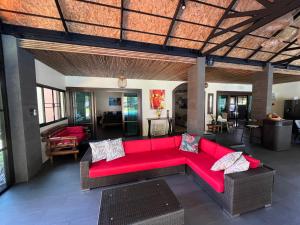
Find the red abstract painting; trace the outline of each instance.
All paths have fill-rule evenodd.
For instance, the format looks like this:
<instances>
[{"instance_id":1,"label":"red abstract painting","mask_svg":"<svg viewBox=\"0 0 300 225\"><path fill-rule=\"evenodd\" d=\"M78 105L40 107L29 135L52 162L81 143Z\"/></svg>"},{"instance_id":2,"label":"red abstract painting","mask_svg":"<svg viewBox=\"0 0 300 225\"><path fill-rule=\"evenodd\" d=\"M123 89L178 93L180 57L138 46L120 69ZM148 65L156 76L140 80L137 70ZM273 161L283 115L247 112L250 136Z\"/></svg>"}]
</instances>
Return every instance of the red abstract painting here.
<instances>
[{"instance_id":1,"label":"red abstract painting","mask_svg":"<svg viewBox=\"0 0 300 225\"><path fill-rule=\"evenodd\" d=\"M150 100L151 108L154 109L164 109L165 105L165 90L150 90Z\"/></svg>"}]
</instances>

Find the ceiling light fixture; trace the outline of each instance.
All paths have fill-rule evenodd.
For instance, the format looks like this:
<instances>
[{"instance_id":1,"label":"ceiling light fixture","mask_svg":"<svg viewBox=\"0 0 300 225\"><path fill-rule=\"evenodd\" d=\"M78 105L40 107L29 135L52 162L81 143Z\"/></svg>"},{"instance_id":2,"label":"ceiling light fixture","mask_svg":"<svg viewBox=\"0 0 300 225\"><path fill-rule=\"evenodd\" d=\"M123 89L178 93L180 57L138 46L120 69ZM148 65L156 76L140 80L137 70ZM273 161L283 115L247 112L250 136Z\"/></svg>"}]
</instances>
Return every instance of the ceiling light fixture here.
<instances>
[{"instance_id":1,"label":"ceiling light fixture","mask_svg":"<svg viewBox=\"0 0 300 225\"><path fill-rule=\"evenodd\" d=\"M182 0L181 5L182 10L184 10L186 7L185 0Z\"/></svg>"},{"instance_id":2,"label":"ceiling light fixture","mask_svg":"<svg viewBox=\"0 0 300 225\"><path fill-rule=\"evenodd\" d=\"M118 87L121 88L126 88L127 84L127 78L126 80L125 75L124 77L123 75L119 77L118 82Z\"/></svg>"}]
</instances>

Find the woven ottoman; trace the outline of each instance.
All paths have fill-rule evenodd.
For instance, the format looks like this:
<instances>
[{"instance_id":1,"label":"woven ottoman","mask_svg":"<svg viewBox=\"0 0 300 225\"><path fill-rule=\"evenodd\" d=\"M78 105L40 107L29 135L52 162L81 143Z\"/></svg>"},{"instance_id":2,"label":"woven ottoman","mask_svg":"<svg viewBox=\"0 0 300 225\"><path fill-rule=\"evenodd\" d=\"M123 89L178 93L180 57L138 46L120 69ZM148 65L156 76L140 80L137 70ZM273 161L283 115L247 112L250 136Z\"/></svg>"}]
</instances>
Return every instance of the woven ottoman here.
<instances>
[{"instance_id":1,"label":"woven ottoman","mask_svg":"<svg viewBox=\"0 0 300 225\"><path fill-rule=\"evenodd\" d=\"M114 188L107 189L102 192L102 196L99 219L99 225L125 225L129 224L140 225L184 225L184 211L174 194L164 180L152 180Z\"/></svg>"}]
</instances>

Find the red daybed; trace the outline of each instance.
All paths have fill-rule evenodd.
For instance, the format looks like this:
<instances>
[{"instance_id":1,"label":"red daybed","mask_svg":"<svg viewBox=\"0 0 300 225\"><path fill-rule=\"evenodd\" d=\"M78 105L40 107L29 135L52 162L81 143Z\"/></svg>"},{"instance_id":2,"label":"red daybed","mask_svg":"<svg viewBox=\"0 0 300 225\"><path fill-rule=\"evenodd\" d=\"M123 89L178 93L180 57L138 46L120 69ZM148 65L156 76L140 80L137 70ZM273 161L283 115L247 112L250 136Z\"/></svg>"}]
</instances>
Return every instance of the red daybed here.
<instances>
[{"instance_id":1,"label":"red daybed","mask_svg":"<svg viewBox=\"0 0 300 225\"><path fill-rule=\"evenodd\" d=\"M124 141L123 144L125 150L126 156L109 162L103 160L95 163L91 163L91 152L89 149L81 161L81 188L86 189L144 179L178 173L187 173L193 176L197 182L202 184L208 191L212 193L212 197L217 198L221 206L232 215L234 215L267 205L271 204L271 194L273 182L274 171L268 168L262 166L260 161L249 156L244 155L250 163L250 170L248 171L234 174L224 175L223 171L214 172L210 170L214 162L233 150L227 148L218 144L203 138L199 142L199 154L180 151L181 136L140 140ZM256 195L251 197L252 201L247 200L248 196L242 196L242 193Z\"/></svg>"},{"instance_id":2,"label":"red daybed","mask_svg":"<svg viewBox=\"0 0 300 225\"><path fill-rule=\"evenodd\" d=\"M76 161L78 152L80 151L76 148L81 142L87 138L87 136L84 127L80 126L62 126L57 128L51 129L43 134L42 135L45 140L47 143L47 148L46 153L49 157L52 164L53 160L54 155L55 156L73 154Z\"/></svg>"}]
</instances>

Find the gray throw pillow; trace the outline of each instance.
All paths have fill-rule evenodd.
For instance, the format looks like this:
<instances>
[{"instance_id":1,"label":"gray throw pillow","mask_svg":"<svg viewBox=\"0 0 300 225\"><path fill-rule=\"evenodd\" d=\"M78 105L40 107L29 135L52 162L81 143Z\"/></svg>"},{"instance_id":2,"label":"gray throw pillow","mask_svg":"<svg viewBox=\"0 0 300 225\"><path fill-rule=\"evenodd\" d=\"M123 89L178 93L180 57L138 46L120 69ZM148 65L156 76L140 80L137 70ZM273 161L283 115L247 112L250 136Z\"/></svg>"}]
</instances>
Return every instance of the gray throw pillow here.
<instances>
[{"instance_id":1,"label":"gray throw pillow","mask_svg":"<svg viewBox=\"0 0 300 225\"><path fill-rule=\"evenodd\" d=\"M102 160L106 159L107 153L109 150L109 140L103 140L105 141L94 142L90 142L89 144L92 150L92 161L93 163Z\"/></svg>"},{"instance_id":2,"label":"gray throw pillow","mask_svg":"<svg viewBox=\"0 0 300 225\"><path fill-rule=\"evenodd\" d=\"M123 146L122 140L120 137L119 139L111 140L109 142L109 151L107 151L106 160L107 161L112 161L112 160L120 158L125 156L125 152Z\"/></svg>"}]
</instances>

